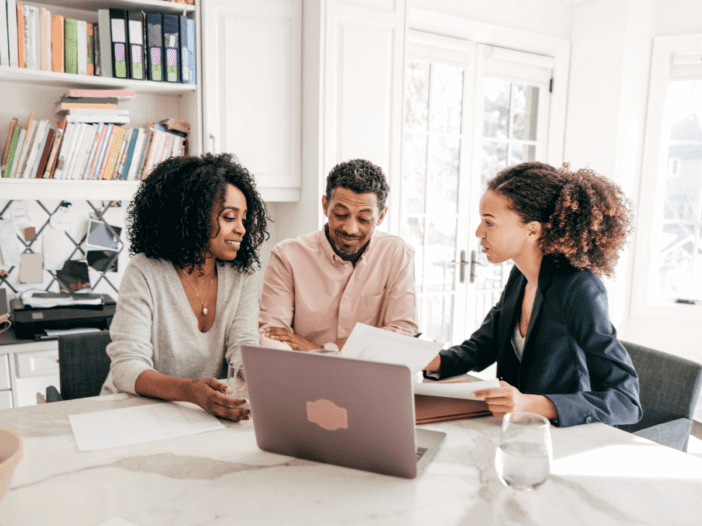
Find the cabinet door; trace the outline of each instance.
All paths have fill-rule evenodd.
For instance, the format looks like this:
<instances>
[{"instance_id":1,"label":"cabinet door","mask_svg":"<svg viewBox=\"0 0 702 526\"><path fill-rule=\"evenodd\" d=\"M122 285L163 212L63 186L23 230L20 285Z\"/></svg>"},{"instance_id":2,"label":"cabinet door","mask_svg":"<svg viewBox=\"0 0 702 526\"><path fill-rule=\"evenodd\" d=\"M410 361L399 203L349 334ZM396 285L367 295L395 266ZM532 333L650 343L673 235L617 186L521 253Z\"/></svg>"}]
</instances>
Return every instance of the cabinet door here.
<instances>
[{"instance_id":1,"label":"cabinet door","mask_svg":"<svg viewBox=\"0 0 702 526\"><path fill-rule=\"evenodd\" d=\"M322 39L323 127L320 136L324 138L323 164L324 176L339 162L357 158L366 159L381 167L390 181L399 180L401 160L402 91L406 1L402 0L338 0L326 2L325 29ZM390 207L396 207L399 202L399 187L390 193ZM397 225L389 225L392 232L399 230Z\"/></svg>"},{"instance_id":2,"label":"cabinet door","mask_svg":"<svg viewBox=\"0 0 702 526\"><path fill-rule=\"evenodd\" d=\"M301 0L202 0L203 82L204 86L203 107L206 152L232 152L254 176L265 200L298 200L300 185L301 69Z\"/></svg>"}]
</instances>

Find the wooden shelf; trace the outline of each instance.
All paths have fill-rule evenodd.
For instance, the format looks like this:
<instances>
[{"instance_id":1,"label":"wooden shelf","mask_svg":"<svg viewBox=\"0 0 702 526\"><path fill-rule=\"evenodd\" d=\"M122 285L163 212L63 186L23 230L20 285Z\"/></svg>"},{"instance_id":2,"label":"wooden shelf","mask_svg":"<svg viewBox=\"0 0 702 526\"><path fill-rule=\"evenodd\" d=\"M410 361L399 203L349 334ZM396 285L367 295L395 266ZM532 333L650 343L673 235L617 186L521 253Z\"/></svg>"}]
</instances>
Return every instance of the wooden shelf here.
<instances>
[{"instance_id":1,"label":"wooden shelf","mask_svg":"<svg viewBox=\"0 0 702 526\"><path fill-rule=\"evenodd\" d=\"M189 84L122 79L109 77L73 74L28 69L9 66L0 66L0 82L14 82L31 83L37 85L56 86L69 88L76 87L93 86L99 88L122 89L129 89L139 93L161 94L170 95L193 92L197 90L197 85Z\"/></svg>"},{"instance_id":2,"label":"wooden shelf","mask_svg":"<svg viewBox=\"0 0 702 526\"><path fill-rule=\"evenodd\" d=\"M187 13L195 11L195 5L177 3L160 0L50 0L50 2L41 2L39 3L66 8L93 11L100 9L118 8L129 9L138 9L151 10L160 12Z\"/></svg>"}]
</instances>

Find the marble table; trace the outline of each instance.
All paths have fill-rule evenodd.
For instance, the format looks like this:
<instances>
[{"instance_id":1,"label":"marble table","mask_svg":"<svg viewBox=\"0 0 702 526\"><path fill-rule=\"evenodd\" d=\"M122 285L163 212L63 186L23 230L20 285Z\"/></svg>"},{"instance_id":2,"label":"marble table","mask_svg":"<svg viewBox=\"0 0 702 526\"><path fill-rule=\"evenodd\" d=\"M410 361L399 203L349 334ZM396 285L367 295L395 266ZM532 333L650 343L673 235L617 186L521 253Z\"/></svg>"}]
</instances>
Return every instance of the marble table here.
<instances>
[{"instance_id":1,"label":"marble table","mask_svg":"<svg viewBox=\"0 0 702 526\"><path fill-rule=\"evenodd\" d=\"M550 479L533 493L521 493L501 486L493 465L501 420L489 416L427 426L449 433L439 453L417 479L407 480L266 453L257 448L252 423L227 423L224 430L112 449L88 452L79 452L66 415L161 402L128 395L114 395L0 411L0 424L16 428L23 438L25 454L16 471L10 489L0 504L0 525L96 526L116 516L140 526L239 525L487 525L492 524L547 525L702 525L702 459L676 451L598 423L563 429L553 428L554 462Z\"/></svg>"}]
</instances>

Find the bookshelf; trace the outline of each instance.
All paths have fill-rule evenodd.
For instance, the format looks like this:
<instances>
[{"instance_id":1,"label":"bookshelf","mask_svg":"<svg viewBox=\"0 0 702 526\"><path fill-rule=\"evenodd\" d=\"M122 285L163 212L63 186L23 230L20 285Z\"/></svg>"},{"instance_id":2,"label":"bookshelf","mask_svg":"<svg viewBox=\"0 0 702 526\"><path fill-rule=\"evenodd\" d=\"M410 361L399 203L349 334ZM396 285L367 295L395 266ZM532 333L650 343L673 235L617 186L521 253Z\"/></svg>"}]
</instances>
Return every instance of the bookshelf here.
<instances>
[{"instance_id":1,"label":"bookshelf","mask_svg":"<svg viewBox=\"0 0 702 526\"><path fill-rule=\"evenodd\" d=\"M188 121L191 127L189 139L190 153L196 155L202 152L202 111L199 6L158 0L42 0L36 3L30 0L27 4L43 6L55 13L93 23L98 21L97 9L118 8L185 15L196 20L197 32L197 85L135 80L54 72L5 66L0 66L0 100L5 101L0 107L0 144L4 147L10 122L14 116L24 124L32 112L34 119L47 119L55 124L59 119L54 113L55 104L68 89L127 89L135 91L136 95L133 99L119 102L119 107L128 109L130 114L129 128L146 127L148 123L170 117ZM101 180L16 179L0 177L0 199L43 200L130 200L139 185L139 181Z\"/></svg>"}]
</instances>

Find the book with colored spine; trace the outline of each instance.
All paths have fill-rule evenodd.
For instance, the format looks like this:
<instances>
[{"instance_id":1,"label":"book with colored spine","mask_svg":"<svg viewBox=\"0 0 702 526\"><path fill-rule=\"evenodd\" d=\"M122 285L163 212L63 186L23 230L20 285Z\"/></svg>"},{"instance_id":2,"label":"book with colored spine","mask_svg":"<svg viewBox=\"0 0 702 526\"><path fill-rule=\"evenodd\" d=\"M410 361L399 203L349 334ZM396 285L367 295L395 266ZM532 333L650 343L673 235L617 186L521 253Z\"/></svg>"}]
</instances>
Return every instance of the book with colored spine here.
<instances>
[{"instance_id":1,"label":"book with colored spine","mask_svg":"<svg viewBox=\"0 0 702 526\"><path fill-rule=\"evenodd\" d=\"M78 24L76 19L66 17L64 20L65 26L64 30L65 40L65 73L78 74L78 52L77 48L78 42Z\"/></svg>"}]
</instances>

